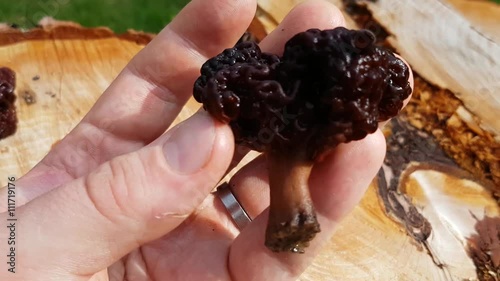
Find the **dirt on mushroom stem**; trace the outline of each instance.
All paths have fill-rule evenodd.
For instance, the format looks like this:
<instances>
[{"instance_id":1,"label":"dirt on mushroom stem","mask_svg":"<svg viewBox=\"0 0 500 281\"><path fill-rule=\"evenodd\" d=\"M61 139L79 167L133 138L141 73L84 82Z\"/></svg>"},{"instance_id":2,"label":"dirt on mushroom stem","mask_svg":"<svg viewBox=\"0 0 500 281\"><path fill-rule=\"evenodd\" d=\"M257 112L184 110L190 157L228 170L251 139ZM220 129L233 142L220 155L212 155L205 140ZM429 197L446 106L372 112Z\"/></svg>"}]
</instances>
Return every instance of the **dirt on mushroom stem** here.
<instances>
[{"instance_id":1,"label":"dirt on mushroom stem","mask_svg":"<svg viewBox=\"0 0 500 281\"><path fill-rule=\"evenodd\" d=\"M279 252L290 251L296 253L304 253L304 248L308 247L310 242L320 230L320 226L317 220L313 203L310 195L308 181L314 163L307 154L305 149L301 149L292 151L283 149L275 149L270 151L266 155L269 169L270 199L269 218L266 233L265 245L274 252Z\"/></svg>"}]
</instances>

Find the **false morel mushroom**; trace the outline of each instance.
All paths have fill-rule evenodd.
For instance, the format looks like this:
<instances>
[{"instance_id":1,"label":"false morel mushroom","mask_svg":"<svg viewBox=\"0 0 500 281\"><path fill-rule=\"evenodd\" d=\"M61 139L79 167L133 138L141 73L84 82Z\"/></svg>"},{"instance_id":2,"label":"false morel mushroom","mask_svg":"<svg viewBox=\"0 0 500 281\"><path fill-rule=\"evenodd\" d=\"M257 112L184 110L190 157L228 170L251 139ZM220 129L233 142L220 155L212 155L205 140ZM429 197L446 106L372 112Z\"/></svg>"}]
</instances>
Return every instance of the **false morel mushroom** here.
<instances>
[{"instance_id":1,"label":"false morel mushroom","mask_svg":"<svg viewBox=\"0 0 500 281\"><path fill-rule=\"evenodd\" d=\"M17 126L17 119L15 107L14 103L16 99L14 92L15 86L15 73L10 69L3 66L0 70L0 139L5 138L15 133Z\"/></svg>"},{"instance_id":2,"label":"false morel mushroom","mask_svg":"<svg viewBox=\"0 0 500 281\"><path fill-rule=\"evenodd\" d=\"M286 43L282 58L262 52L256 43L242 42L206 62L201 69L201 75L195 83L193 96L215 118L230 125L237 143L265 153L268 165L270 188L270 208L265 243L268 248L277 252L285 251L302 252L320 229L309 192L308 181L314 162L320 157L339 144L361 139L377 130L378 122L386 120L396 115L403 106L403 101L410 95L409 70L406 64L392 53L375 45L375 36L368 30L350 30L341 27L330 30L312 29L295 35Z\"/></svg>"}]
</instances>

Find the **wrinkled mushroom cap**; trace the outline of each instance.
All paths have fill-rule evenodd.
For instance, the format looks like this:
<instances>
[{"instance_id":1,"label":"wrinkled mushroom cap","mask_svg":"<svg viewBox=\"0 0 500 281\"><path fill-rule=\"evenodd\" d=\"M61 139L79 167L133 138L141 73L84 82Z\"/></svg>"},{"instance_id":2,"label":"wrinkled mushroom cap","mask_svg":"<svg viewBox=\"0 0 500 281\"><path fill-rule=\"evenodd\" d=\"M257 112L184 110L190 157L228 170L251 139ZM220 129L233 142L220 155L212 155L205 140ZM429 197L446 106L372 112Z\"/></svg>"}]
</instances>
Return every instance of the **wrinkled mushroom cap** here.
<instances>
[{"instance_id":1,"label":"wrinkled mushroom cap","mask_svg":"<svg viewBox=\"0 0 500 281\"><path fill-rule=\"evenodd\" d=\"M341 143L362 139L368 134L375 132L379 122L395 116L403 106L403 102L412 92L408 81L409 70L405 63L390 52L375 45L375 36L367 30L354 31L340 27L330 30L313 29L297 34L286 43L284 53L281 59L271 54L262 53L257 44L248 42L241 43L205 63L202 68L201 75L195 83L194 96L216 118L231 125L237 142L257 151L265 151L271 149L282 149L286 150L303 147L311 160L324 151Z\"/></svg>"}]
</instances>

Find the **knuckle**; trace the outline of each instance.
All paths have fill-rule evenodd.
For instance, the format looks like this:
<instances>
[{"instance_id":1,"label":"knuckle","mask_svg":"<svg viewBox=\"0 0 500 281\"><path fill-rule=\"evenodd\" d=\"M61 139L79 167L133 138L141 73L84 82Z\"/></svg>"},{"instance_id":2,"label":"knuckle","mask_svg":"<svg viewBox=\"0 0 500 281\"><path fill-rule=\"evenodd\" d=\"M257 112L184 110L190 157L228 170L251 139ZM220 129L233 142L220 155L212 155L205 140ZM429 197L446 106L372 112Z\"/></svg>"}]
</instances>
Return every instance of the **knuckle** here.
<instances>
[{"instance_id":1,"label":"knuckle","mask_svg":"<svg viewBox=\"0 0 500 281\"><path fill-rule=\"evenodd\" d=\"M113 223L123 223L124 220L129 221L138 221L144 213L145 205L145 190L148 186L144 179L148 179L145 164L135 151L125 156L115 158L101 165L97 171L85 178L85 189L92 204L101 215Z\"/></svg>"}]
</instances>

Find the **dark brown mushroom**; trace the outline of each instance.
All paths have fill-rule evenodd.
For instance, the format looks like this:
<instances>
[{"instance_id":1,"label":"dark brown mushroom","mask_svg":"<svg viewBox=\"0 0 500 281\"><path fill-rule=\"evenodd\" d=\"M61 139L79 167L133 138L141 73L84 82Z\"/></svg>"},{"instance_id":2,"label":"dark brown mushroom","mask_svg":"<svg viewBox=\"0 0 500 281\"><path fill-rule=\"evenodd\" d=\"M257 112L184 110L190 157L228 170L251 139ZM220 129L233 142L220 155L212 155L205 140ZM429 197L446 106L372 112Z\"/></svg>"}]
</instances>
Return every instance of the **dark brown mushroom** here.
<instances>
[{"instance_id":1,"label":"dark brown mushroom","mask_svg":"<svg viewBox=\"0 0 500 281\"><path fill-rule=\"evenodd\" d=\"M17 128L17 119L15 107L14 103L16 99L14 92L15 86L16 85L15 74L12 70L6 67L2 67L0 70L0 140L14 134Z\"/></svg>"},{"instance_id":2,"label":"dark brown mushroom","mask_svg":"<svg viewBox=\"0 0 500 281\"><path fill-rule=\"evenodd\" d=\"M266 246L274 251L302 252L320 229L308 188L308 179L315 160L339 144L361 139L377 130L378 122L386 120L396 115L403 106L403 101L410 95L409 70L405 63L390 52L374 45L376 39L371 32L364 30L356 31L339 27L332 30L322 30L313 29L297 34L286 43L284 53L281 58L271 54L262 53L257 44L249 42L240 43L206 62L201 69L201 75L195 83L194 96L215 118L230 125L234 133L236 142L266 154L268 161L271 201L269 218L266 233Z\"/></svg>"}]
</instances>

